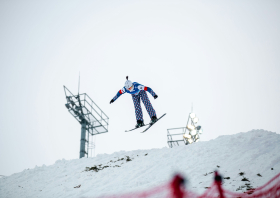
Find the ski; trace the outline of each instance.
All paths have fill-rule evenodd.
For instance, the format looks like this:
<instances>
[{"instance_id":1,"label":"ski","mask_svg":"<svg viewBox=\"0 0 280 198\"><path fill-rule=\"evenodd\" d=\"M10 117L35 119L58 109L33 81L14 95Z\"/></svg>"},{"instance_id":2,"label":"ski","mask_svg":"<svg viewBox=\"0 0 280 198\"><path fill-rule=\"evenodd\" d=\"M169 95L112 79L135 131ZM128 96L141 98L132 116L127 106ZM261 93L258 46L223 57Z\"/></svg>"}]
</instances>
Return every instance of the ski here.
<instances>
[{"instance_id":1,"label":"ski","mask_svg":"<svg viewBox=\"0 0 280 198\"><path fill-rule=\"evenodd\" d=\"M142 132L140 133L144 133L145 132L159 120L166 115L166 113L164 114L159 118L156 120L157 121L152 124L148 124L150 125Z\"/></svg>"},{"instance_id":2,"label":"ski","mask_svg":"<svg viewBox=\"0 0 280 198\"><path fill-rule=\"evenodd\" d=\"M124 132L129 132L142 127L149 125L150 124L146 124L140 127L131 129L132 130L127 130Z\"/></svg>"}]
</instances>

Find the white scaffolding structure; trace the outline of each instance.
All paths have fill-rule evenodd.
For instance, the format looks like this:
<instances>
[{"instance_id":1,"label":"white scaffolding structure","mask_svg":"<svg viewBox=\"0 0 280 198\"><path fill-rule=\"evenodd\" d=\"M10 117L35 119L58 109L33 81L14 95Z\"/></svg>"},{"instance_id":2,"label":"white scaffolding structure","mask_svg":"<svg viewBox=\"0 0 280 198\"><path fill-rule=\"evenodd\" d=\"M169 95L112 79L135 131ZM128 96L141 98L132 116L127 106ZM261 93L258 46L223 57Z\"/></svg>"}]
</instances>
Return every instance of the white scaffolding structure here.
<instances>
[{"instance_id":1,"label":"white scaffolding structure","mask_svg":"<svg viewBox=\"0 0 280 198\"><path fill-rule=\"evenodd\" d=\"M202 129L201 126L197 125L198 119L194 113L192 112L191 112L188 117L188 121L187 122L186 127L173 128L167 129L167 142L169 147L171 148L175 146L179 146L191 144L195 142L198 142L202 133Z\"/></svg>"}]
</instances>

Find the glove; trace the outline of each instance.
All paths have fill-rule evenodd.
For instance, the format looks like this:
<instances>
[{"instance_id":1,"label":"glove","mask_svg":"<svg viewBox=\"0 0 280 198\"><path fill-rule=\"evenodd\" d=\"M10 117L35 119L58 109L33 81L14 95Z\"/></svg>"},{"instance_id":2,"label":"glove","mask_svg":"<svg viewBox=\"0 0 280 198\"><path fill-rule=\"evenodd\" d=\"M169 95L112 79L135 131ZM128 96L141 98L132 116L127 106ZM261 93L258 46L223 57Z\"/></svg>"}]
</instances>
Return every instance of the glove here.
<instances>
[{"instance_id":1,"label":"glove","mask_svg":"<svg viewBox=\"0 0 280 198\"><path fill-rule=\"evenodd\" d=\"M110 104L114 102L114 100L113 98L110 102Z\"/></svg>"},{"instance_id":2,"label":"glove","mask_svg":"<svg viewBox=\"0 0 280 198\"><path fill-rule=\"evenodd\" d=\"M157 99L159 97L156 95L155 94L154 99Z\"/></svg>"}]
</instances>

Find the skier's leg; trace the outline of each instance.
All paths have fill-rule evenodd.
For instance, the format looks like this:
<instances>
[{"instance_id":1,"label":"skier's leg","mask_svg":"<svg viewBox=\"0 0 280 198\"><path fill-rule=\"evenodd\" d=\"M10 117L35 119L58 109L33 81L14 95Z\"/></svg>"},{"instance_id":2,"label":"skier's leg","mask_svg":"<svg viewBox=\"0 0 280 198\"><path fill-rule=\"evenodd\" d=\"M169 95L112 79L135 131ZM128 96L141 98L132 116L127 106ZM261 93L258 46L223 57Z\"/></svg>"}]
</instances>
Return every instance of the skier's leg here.
<instances>
[{"instance_id":1,"label":"skier's leg","mask_svg":"<svg viewBox=\"0 0 280 198\"><path fill-rule=\"evenodd\" d=\"M140 120L143 122L143 115L140 103L140 98L139 94L137 95L132 95L132 98L134 103L135 111L136 119L137 121Z\"/></svg>"},{"instance_id":2,"label":"skier's leg","mask_svg":"<svg viewBox=\"0 0 280 198\"><path fill-rule=\"evenodd\" d=\"M142 90L141 90L139 94L142 100L149 115L152 120L152 117L156 117L156 113L153 107L152 106L152 105L148 97L146 92Z\"/></svg>"}]
</instances>

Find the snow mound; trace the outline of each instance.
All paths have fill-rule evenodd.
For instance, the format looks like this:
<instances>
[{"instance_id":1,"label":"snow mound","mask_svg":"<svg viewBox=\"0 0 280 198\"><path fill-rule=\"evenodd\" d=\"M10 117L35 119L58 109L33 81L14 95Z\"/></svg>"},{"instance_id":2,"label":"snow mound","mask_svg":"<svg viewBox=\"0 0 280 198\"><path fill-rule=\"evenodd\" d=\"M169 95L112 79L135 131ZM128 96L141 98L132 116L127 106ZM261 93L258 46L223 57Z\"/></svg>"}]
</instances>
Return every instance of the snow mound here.
<instances>
[{"instance_id":1,"label":"snow mound","mask_svg":"<svg viewBox=\"0 0 280 198\"><path fill-rule=\"evenodd\" d=\"M255 188L263 185L273 177L280 172L280 135L273 132L262 130L253 130L248 132L222 136L210 141L196 143L186 146L146 150L122 151L111 154L102 154L92 158L87 158L71 160L57 160L54 165L38 167L5 177L0 178L0 197L96 197L106 194L121 194L133 191L139 191L154 187L168 182L177 171L187 178L187 188L193 191L200 193L204 192L206 188L210 186L213 180L213 171L218 170L222 175L224 179L224 187L232 191L245 191L249 188Z\"/></svg>"}]
</instances>

